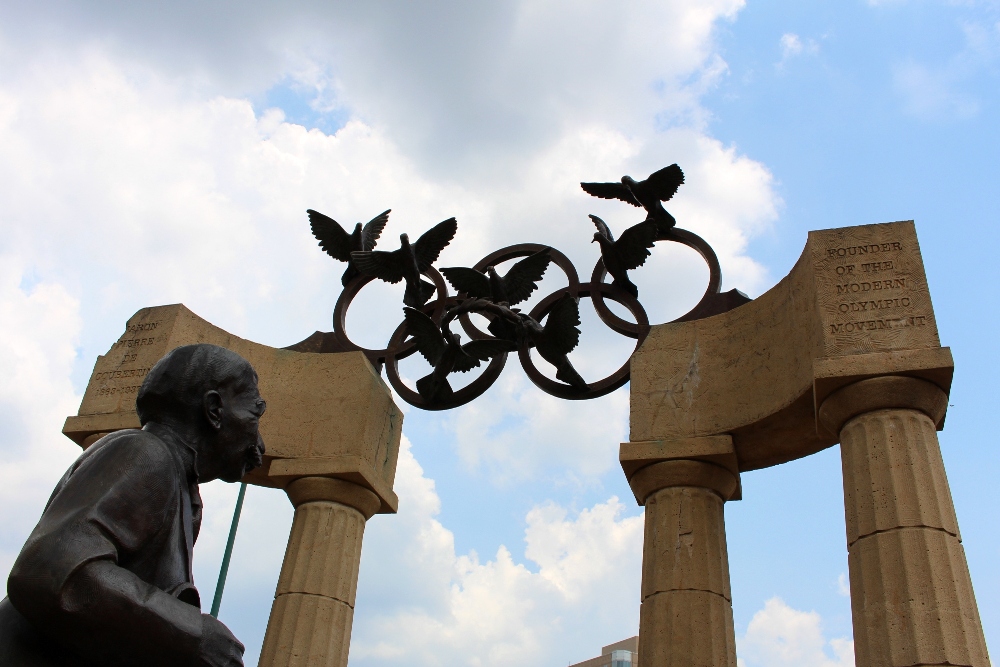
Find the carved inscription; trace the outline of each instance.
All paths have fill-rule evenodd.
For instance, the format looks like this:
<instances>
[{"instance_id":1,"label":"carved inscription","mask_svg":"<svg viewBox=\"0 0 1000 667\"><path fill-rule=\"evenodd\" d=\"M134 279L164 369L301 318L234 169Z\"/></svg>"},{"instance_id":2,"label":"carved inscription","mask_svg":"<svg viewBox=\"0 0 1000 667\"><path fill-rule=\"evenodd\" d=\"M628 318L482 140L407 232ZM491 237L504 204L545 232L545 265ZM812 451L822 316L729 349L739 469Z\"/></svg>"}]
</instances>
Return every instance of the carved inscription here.
<instances>
[{"instance_id":1,"label":"carved inscription","mask_svg":"<svg viewBox=\"0 0 1000 667\"><path fill-rule=\"evenodd\" d=\"M816 272L817 296L822 315L826 354L835 355L939 345L914 227L911 222L859 226L810 233Z\"/></svg>"},{"instance_id":2,"label":"carved inscription","mask_svg":"<svg viewBox=\"0 0 1000 667\"><path fill-rule=\"evenodd\" d=\"M113 379L136 378L143 378L149 372L150 368L138 368L134 369L122 369L111 371L96 373L93 379L95 381L101 382Z\"/></svg>"}]
</instances>

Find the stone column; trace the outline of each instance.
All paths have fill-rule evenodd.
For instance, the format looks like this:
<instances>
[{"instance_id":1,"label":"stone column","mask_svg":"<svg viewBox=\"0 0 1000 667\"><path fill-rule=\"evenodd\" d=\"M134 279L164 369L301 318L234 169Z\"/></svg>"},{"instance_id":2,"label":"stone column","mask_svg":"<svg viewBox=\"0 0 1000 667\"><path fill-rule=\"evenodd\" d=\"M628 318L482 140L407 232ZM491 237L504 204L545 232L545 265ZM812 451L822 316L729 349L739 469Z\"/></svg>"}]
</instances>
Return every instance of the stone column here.
<instances>
[{"instance_id":1,"label":"stone column","mask_svg":"<svg viewBox=\"0 0 1000 667\"><path fill-rule=\"evenodd\" d=\"M947 395L934 383L911 377L887 376L858 381L831 394L819 407L820 426L840 433L856 665L860 667L907 667L929 665L987 667L990 663L936 433L947 406Z\"/></svg>"},{"instance_id":2,"label":"stone column","mask_svg":"<svg viewBox=\"0 0 1000 667\"><path fill-rule=\"evenodd\" d=\"M660 460L640 468L628 477L637 501L645 505L645 526L638 654L642 665L649 667L736 667L735 640L723 508L724 501L734 497L739 486L734 457L732 469L704 460L688 459ZM625 443L622 457L625 468L625 446L641 443Z\"/></svg>"},{"instance_id":3,"label":"stone column","mask_svg":"<svg viewBox=\"0 0 1000 667\"><path fill-rule=\"evenodd\" d=\"M339 479L316 477L304 477L291 482L285 490L296 509L259 662L259 667L347 667L348 656L365 521L379 509L381 502L373 492L356 484Z\"/></svg>"}]
</instances>

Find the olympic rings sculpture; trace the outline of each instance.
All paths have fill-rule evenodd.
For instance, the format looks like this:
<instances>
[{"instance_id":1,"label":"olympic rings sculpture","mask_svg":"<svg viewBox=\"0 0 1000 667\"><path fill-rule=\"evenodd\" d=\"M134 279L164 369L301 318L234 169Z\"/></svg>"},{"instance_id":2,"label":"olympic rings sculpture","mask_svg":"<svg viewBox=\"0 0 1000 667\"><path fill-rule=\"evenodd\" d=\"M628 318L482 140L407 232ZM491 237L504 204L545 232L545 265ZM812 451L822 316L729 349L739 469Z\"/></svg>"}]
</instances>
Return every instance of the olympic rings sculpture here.
<instances>
[{"instance_id":1,"label":"olympic rings sculpture","mask_svg":"<svg viewBox=\"0 0 1000 667\"><path fill-rule=\"evenodd\" d=\"M406 319L395 329L385 348L373 349L356 344L348 334L346 324L348 310L360 291L376 277L361 273L347 281L334 309L333 332L316 334L286 349L307 352L361 351L378 370L384 367L387 379L397 394L410 405L426 410L446 410L466 404L483 394L499 377L507 361L508 351L495 354L478 377L467 385L448 394L445 399L429 397L407 385L400 376L398 363L418 351L416 341ZM619 286L605 281L608 273L602 256L594 266L589 282L581 282L576 268L566 255L548 246L527 243L504 247L479 260L473 268L480 272L508 261L547 251L551 260L565 275L568 284L536 302L526 317L540 323L564 297L589 298L602 322L617 333L635 340L635 350L644 341L651 328L645 309L633 294ZM497 340L493 336L477 327L469 315L476 312L491 321L506 312L516 315L519 311L473 299L464 293L452 295L442 274L431 265L421 274L433 283L433 298L417 309L445 332L450 321L457 319L465 333L472 341ZM703 238L689 231L674 227L659 232L654 240L678 243L699 252L709 268L709 279L705 292L696 306L671 322L691 321L728 311L751 300L736 289L721 294L721 269L715 252ZM516 350L518 358L528 378L538 387L550 395L569 400L585 400L604 396L629 382L631 355L612 375L578 386L552 379L539 370L530 353L531 343L522 339ZM607 304L608 298L626 308L636 321L631 322L616 315Z\"/></svg>"}]
</instances>

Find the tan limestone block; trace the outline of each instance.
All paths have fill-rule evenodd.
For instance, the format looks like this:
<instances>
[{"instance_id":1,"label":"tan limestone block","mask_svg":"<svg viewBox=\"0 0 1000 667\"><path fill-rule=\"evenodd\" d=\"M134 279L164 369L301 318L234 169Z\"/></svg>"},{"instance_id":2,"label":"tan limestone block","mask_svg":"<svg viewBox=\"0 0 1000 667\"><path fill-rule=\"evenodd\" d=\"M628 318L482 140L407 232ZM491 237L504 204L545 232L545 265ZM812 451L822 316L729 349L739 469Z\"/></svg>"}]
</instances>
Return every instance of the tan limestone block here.
<instances>
[{"instance_id":1,"label":"tan limestone block","mask_svg":"<svg viewBox=\"0 0 1000 667\"><path fill-rule=\"evenodd\" d=\"M292 528L276 591L277 595L292 592L319 595L339 600L354 607L365 522L364 516L355 509L335 502L313 501L301 504L296 509Z\"/></svg>"},{"instance_id":2,"label":"tan limestone block","mask_svg":"<svg viewBox=\"0 0 1000 667\"><path fill-rule=\"evenodd\" d=\"M736 649L732 607L728 600L716 594L699 591L680 590L659 593L644 600L640 607L639 667L736 667Z\"/></svg>"},{"instance_id":3,"label":"tan limestone block","mask_svg":"<svg viewBox=\"0 0 1000 667\"><path fill-rule=\"evenodd\" d=\"M739 471L732 436L726 435L705 437L621 443L619 455L620 464L627 478L632 476L639 469L654 463L671 460L684 459L706 461L729 469L735 476Z\"/></svg>"},{"instance_id":4,"label":"tan limestone block","mask_svg":"<svg viewBox=\"0 0 1000 667\"><path fill-rule=\"evenodd\" d=\"M730 580L722 498L706 488L686 487L670 487L655 492L646 501L642 587L642 599L666 591L685 590L710 592L731 601Z\"/></svg>"},{"instance_id":5,"label":"tan limestone block","mask_svg":"<svg viewBox=\"0 0 1000 667\"><path fill-rule=\"evenodd\" d=\"M382 499L381 512L395 511L396 499L392 492L403 416L392 400L390 390L360 352L323 354L296 352L263 346L233 335L205 321L180 304L141 309L127 323L125 333L96 364L77 416L68 418L63 432L81 444L92 434L139 426L134 403L139 386L151 367L169 351L181 345L204 342L223 346L245 357L258 371L260 390L269 407L261 422L261 431L267 447L265 465L248 476L247 482L268 486L283 486L297 476L320 475L343 478L367 486ZM272 467L278 475L272 479L267 473ZM281 461L298 461L297 466Z\"/></svg>"},{"instance_id":6,"label":"tan limestone block","mask_svg":"<svg viewBox=\"0 0 1000 667\"><path fill-rule=\"evenodd\" d=\"M861 538L849 549L849 563L856 660L859 667L901 667L913 665L961 665L973 667L986 667L990 664L963 548L957 537L940 530L925 528L902 528Z\"/></svg>"},{"instance_id":7,"label":"tan limestone block","mask_svg":"<svg viewBox=\"0 0 1000 667\"><path fill-rule=\"evenodd\" d=\"M288 593L277 597L274 601L258 665L260 667L347 667L350 639L353 621L353 608L338 600L315 595Z\"/></svg>"},{"instance_id":8,"label":"tan limestone block","mask_svg":"<svg viewBox=\"0 0 1000 667\"><path fill-rule=\"evenodd\" d=\"M669 441L727 434L732 436L740 471L767 467L814 453L837 442L838 432L817 431L815 391L829 393L843 384L886 372L923 377L950 386L950 354L935 351L940 345L913 222L899 222L811 232L804 252L789 275L762 296L727 313L696 321L655 326L631 360L630 441Z\"/></svg>"},{"instance_id":9,"label":"tan limestone block","mask_svg":"<svg viewBox=\"0 0 1000 667\"><path fill-rule=\"evenodd\" d=\"M928 527L940 529L958 537L959 530L934 424L928 416L915 410L880 410L863 414L850 420L842 430L841 445L847 538L849 546L862 537L900 527Z\"/></svg>"}]
</instances>

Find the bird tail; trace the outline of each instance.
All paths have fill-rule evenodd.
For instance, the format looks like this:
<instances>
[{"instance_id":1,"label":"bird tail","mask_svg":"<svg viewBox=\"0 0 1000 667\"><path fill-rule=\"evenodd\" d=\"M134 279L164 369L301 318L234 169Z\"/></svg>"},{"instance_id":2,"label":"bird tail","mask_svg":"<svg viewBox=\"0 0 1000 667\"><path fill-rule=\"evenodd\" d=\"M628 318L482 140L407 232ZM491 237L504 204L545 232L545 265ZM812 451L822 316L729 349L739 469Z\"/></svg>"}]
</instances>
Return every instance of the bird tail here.
<instances>
[{"instance_id":1,"label":"bird tail","mask_svg":"<svg viewBox=\"0 0 1000 667\"><path fill-rule=\"evenodd\" d=\"M412 289L408 282L404 296L404 304L414 308L420 308L426 303L436 290L435 285L421 279Z\"/></svg>"},{"instance_id":2,"label":"bird tail","mask_svg":"<svg viewBox=\"0 0 1000 667\"><path fill-rule=\"evenodd\" d=\"M345 288L356 276L360 275L360 271L351 263L349 262L347 267L342 277L342 284Z\"/></svg>"},{"instance_id":3,"label":"bird tail","mask_svg":"<svg viewBox=\"0 0 1000 667\"><path fill-rule=\"evenodd\" d=\"M623 289L629 293L634 297L638 298L638 289L636 285L630 281L627 277L622 277L624 278L614 280L612 284Z\"/></svg>"},{"instance_id":4,"label":"bird tail","mask_svg":"<svg viewBox=\"0 0 1000 667\"><path fill-rule=\"evenodd\" d=\"M567 359L566 361L557 368L556 378L570 385L579 390L584 391L588 388L586 382L575 369Z\"/></svg>"},{"instance_id":5,"label":"bird tail","mask_svg":"<svg viewBox=\"0 0 1000 667\"><path fill-rule=\"evenodd\" d=\"M453 395L453 390L447 379L438 379L433 373L417 380L416 384L417 390L421 397L430 403L435 403L444 402L451 399Z\"/></svg>"}]
</instances>

